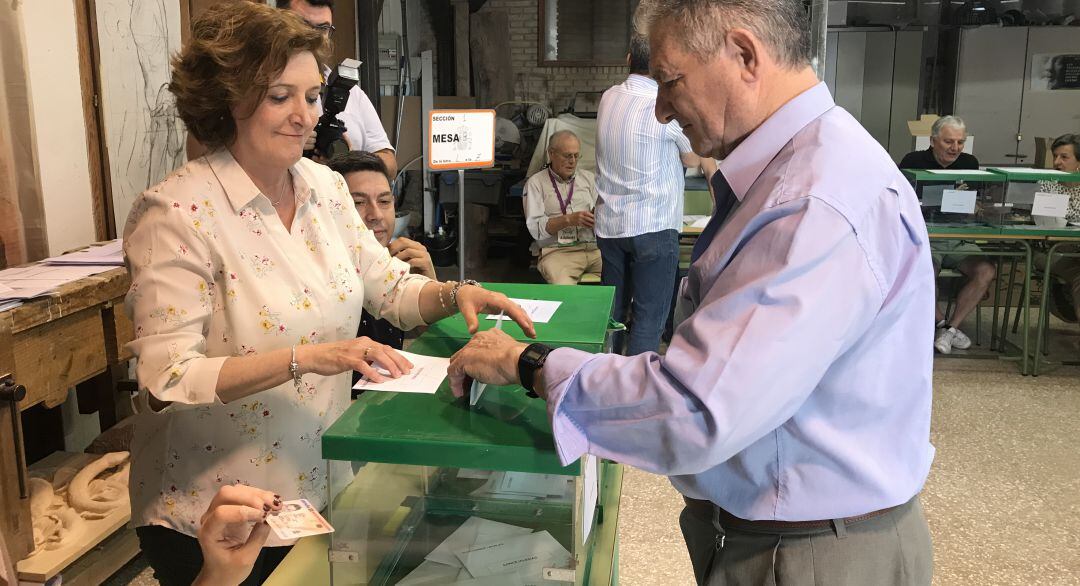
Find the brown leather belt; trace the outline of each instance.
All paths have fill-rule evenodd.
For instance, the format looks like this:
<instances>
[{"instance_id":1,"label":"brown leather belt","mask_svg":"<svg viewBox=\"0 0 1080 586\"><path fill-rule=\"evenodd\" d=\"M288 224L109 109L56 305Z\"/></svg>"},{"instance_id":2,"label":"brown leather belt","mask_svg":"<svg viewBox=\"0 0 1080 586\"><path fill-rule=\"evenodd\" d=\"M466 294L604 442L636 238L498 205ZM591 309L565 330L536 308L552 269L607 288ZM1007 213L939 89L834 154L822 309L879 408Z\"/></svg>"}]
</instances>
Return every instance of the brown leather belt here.
<instances>
[{"instance_id":1,"label":"brown leather belt","mask_svg":"<svg viewBox=\"0 0 1080 586\"><path fill-rule=\"evenodd\" d=\"M763 531L778 530L818 529L833 528L833 520L786 521L774 520L764 520L754 521L742 519L733 515L710 501L694 499L683 496L687 506L693 513L711 521L715 514L721 526L736 529ZM884 515L903 505L899 505L874 511L861 515L842 519L844 526L867 520Z\"/></svg>"}]
</instances>

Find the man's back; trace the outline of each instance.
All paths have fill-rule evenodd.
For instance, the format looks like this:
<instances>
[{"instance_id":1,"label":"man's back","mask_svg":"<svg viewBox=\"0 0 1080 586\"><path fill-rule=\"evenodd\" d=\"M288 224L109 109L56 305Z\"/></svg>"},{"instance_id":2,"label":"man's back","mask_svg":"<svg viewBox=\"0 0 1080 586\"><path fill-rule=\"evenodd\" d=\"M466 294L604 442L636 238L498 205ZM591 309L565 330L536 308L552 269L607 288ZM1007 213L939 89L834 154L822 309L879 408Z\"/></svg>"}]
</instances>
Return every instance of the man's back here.
<instances>
[{"instance_id":1,"label":"man's back","mask_svg":"<svg viewBox=\"0 0 1080 586\"><path fill-rule=\"evenodd\" d=\"M655 116L657 82L643 75L631 74L625 82L608 89L602 97L597 114L597 190L601 201L597 208L596 235L603 238L622 238L681 227L683 203L684 177L680 152L690 152L690 144L677 124L660 125Z\"/></svg>"}]
</instances>

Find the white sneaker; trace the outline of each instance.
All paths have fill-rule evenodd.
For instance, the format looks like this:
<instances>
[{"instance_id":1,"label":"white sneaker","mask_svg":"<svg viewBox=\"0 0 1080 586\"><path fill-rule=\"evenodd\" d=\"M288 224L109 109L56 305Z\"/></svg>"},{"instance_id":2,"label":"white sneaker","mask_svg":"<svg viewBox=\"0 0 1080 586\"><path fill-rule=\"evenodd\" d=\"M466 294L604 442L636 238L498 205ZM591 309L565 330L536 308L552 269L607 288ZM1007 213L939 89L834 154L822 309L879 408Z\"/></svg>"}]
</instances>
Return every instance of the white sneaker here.
<instances>
[{"instance_id":1,"label":"white sneaker","mask_svg":"<svg viewBox=\"0 0 1080 586\"><path fill-rule=\"evenodd\" d=\"M934 344L934 348L939 352L943 354L950 354L953 347L954 328L939 328L936 337Z\"/></svg>"},{"instance_id":2,"label":"white sneaker","mask_svg":"<svg viewBox=\"0 0 1080 586\"><path fill-rule=\"evenodd\" d=\"M967 350L972 346L972 341L968 336L958 329L954 328L949 328L953 331L952 344L952 349Z\"/></svg>"}]
</instances>

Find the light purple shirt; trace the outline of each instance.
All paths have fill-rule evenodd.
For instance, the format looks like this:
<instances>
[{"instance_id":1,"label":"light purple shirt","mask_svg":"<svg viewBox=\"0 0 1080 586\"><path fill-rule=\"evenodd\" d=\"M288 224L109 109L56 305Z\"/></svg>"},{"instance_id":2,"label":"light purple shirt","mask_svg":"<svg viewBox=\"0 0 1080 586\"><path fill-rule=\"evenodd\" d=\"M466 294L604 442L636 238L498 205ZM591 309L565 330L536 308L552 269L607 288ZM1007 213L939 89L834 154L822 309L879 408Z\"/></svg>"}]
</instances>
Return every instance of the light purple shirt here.
<instances>
[{"instance_id":1,"label":"light purple shirt","mask_svg":"<svg viewBox=\"0 0 1080 586\"><path fill-rule=\"evenodd\" d=\"M719 167L741 202L704 252L691 266L679 302L693 311L678 327L666 355L647 353L632 357L590 354L572 349L555 349L544 366L557 451L565 464L587 452L669 477L683 495L712 501L738 517L753 520L819 520L853 516L904 503L922 489L935 452L929 441L934 288L927 233L915 194L888 155L848 112L835 105L824 84L818 84L787 103L744 140Z\"/></svg>"}]
</instances>

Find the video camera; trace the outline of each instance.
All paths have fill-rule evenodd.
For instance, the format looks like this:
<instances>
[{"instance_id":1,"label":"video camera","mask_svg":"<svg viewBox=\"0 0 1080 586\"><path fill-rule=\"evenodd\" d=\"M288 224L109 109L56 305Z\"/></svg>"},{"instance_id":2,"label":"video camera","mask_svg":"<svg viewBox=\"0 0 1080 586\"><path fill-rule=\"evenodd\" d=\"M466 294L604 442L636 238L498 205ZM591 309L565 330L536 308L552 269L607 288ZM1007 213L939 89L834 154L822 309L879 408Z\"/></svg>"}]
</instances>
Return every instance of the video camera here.
<instances>
[{"instance_id":1,"label":"video camera","mask_svg":"<svg viewBox=\"0 0 1080 586\"><path fill-rule=\"evenodd\" d=\"M359 68L363 62L346 57L330 74L326 81L321 97L323 113L315 127L316 139L314 149L304 152L304 156L310 158L317 155L327 159L348 149L343 137L346 129L345 124L336 117L344 110L351 90L359 83Z\"/></svg>"}]
</instances>

